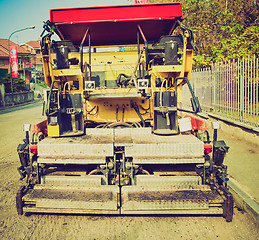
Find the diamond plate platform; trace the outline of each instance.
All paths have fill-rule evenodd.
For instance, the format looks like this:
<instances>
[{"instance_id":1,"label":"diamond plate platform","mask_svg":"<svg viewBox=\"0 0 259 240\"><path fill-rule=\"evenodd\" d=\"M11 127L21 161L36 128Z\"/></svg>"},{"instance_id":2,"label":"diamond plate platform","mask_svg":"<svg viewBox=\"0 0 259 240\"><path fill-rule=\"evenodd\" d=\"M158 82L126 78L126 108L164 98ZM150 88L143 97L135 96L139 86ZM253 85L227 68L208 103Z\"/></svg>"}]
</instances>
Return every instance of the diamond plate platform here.
<instances>
[{"instance_id":1,"label":"diamond plate platform","mask_svg":"<svg viewBox=\"0 0 259 240\"><path fill-rule=\"evenodd\" d=\"M72 164L105 164L106 157L110 157L114 155L114 146L124 146L125 150L125 157L133 157L133 162L137 164L172 164L204 163L204 144L199 139L192 135L159 136L151 133L151 128L103 129L94 128L92 129L86 129L86 135L79 137L55 138L47 137L38 144L39 163Z\"/></svg>"},{"instance_id":2,"label":"diamond plate platform","mask_svg":"<svg viewBox=\"0 0 259 240\"><path fill-rule=\"evenodd\" d=\"M122 188L121 196L122 200L122 213L127 214L133 213L135 211L143 213L146 212L151 212L155 213L156 211L160 212L168 213L172 212L177 213L179 210L179 214L182 213L192 211L197 213L201 213L222 214L222 207L223 199L216 193L211 190L208 186L201 185L199 186L126 186Z\"/></svg>"},{"instance_id":3,"label":"diamond plate platform","mask_svg":"<svg viewBox=\"0 0 259 240\"><path fill-rule=\"evenodd\" d=\"M101 186L97 187L67 186L38 185L37 185L33 189L28 192L28 194L23 197L24 204L28 204L33 205L37 208L63 209L82 209L95 210L96 212L104 210L111 211L117 211L117 205L118 186Z\"/></svg>"},{"instance_id":4,"label":"diamond plate platform","mask_svg":"<svg viewBox=\"0 0 259 240\"><path fill-rule=\"evenodd\" d=\"M136 185L139 186L158 186L156 185L163 186L194 186L201 185L201 183L202 181L200 176L164 176L144 175L137 175L136 178Z\"/></svg>"}]
</instances>

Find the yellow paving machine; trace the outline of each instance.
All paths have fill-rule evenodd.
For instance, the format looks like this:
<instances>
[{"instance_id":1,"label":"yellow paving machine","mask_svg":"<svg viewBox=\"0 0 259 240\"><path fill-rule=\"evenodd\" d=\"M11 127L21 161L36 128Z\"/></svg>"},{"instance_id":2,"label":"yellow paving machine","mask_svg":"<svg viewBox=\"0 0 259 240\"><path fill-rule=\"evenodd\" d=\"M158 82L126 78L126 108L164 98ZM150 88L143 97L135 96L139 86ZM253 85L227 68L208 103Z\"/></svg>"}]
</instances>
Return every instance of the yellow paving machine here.
<instances>
[{"instance_id":1,"label":"yellow paving machine","mask_svg":"<svg viewBox=\"0 0 259 240\"><path fill-rule=\"evenodd\" d=\"M44 113L47 119L35 125L31 139L29 135L30 126L25 124L26 138L17 148L21 163L19 170L22 179L26 178L26 185L19 189L16 199L18 213L63 213L96 214L212 214L222 215L231 222L233 213L233 198L227 188L227 169L223 162L225 154L228 149L224 141L217 141L217 124L214 124L214 140L210 142L207 122L196 116L201 110L198 100L195 96L189 81L192 69L192 59L195 48L193 32L182 25L183 16L181 3L158 3L146 4L56 9L50 9L50 20L44 23L44 30L41 36L41 49L45 81L49 88L44 92ZM188 85L191 95L192 112L186 113L182 106L182 87L184 83Z\"/></svg>"}]
</instances>

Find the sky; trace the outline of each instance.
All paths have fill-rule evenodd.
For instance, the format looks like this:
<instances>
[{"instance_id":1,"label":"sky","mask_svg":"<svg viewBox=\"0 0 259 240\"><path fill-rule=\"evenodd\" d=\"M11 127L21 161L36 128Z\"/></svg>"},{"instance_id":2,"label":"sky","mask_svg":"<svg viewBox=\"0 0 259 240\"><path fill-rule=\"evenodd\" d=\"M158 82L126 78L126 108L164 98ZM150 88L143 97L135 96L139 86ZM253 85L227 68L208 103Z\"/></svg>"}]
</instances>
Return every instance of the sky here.
<instances>
[{"instance_id":1,"label":"sky","mask_svg":"<svg viewBox=\"0 0 259 240\"><path fill-rule=\"evenodd\" d=\"M116 5L131 4L136 0L0 0L0 39L8 39L11 34L15 31L31 26L35 26L35 29L31 30L31 29L15 33L12 35L10 40L18 44L22 44L32 40L37 40L39 37L43 29L43 21L49 20L50 17L49 10L53 8L66 8L73 7L96 6Z\"/></svg>"}]
</instances>

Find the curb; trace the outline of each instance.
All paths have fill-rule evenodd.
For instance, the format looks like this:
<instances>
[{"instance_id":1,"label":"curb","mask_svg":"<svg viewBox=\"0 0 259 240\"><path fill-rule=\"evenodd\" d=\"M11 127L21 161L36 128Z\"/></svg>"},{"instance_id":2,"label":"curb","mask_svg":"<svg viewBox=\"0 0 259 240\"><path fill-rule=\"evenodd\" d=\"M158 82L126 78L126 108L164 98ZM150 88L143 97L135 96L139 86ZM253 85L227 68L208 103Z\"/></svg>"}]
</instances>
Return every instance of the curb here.
<instances>
[{"instance_id":1,"label":"curb","mask_svg":"<svg viewBox=\"0 0 259 240\"><path fill-rule=\"evenodd\" d=\"M259 205L252 199L250 195L245 192L240 186L237 181L232 178L229 178L228 184L229 190L232 193L235 203L239 209L240 209L247 212L250 216L252 216L257 223L259 222Z\"/></svg>"},{"instance_id":2,"label":"curb","mask_svg":"<svg viewBox=\"0 0 259 240\"><path fill-rule=\"evenodd\" d=\"M11 105L4 107L0 107L0 111L9 110L7 109L12 109L25 106L36 103L42 102L42 99L35 99L33 100L28 102L20 103L22 104Z\"/></svg>"},{"instance_id":3,"label":"curb","mask_svg":"<svg viewBox=\"0 0 259 240\"><path fill-rule=\"evenodd\" d=\"M230 119L216 114L211 113L207 113L210 117L221 120L222 121L226 122L230 124L232 124L238 127L240 127L246 129L250 131L252 131L258 134L259 132L259 127L254 127L250 125L240 122L233 120Z\"/></svg>"}]
</instances>

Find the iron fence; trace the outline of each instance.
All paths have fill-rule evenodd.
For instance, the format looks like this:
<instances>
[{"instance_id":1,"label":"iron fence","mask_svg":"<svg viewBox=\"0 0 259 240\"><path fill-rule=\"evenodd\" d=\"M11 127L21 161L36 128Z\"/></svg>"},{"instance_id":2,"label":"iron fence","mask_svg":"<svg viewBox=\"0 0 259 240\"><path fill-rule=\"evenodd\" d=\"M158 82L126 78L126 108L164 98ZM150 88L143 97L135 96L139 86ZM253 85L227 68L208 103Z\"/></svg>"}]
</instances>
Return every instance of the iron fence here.
<instances>
[{"instance_id":1,"label":"iron fence","mask_svg":"<svg viewBox=\"0 0 259 240\"><path fill-rule=\"evenodd\" d=\"M191 81L194 91L200 102L202 109L208 111L216 113L225 117L257 127L259 126L259 118L258 114L259 106L258 107L259 99L259 87L258 82L259 80L258 75L259 71L258 66L258 58L255 57L251 58L233 60L214 64L209 68L201 69L193 71ZM186 85L183 88L183 105L186 106L188 98L188 91Z\"/></svg>"}]
</instances>

